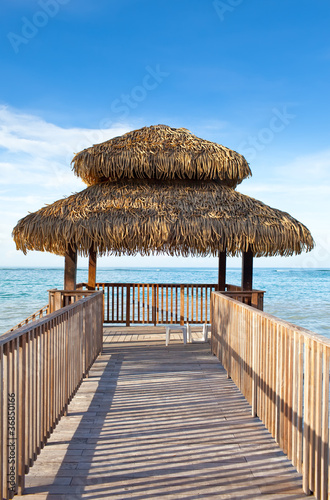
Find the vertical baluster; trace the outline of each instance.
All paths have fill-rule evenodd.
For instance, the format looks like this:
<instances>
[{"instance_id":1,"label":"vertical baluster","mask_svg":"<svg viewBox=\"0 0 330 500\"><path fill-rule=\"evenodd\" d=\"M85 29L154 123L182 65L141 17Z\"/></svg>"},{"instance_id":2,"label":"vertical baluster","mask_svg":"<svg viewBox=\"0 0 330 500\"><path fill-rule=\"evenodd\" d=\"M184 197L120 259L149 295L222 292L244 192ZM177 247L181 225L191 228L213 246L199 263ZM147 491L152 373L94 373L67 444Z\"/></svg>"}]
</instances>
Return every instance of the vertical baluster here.
<instances>
[{"instance_id":1,"label":"vertical baluster","mask_svg":"<svg viewBox=\"0 0 330 500\"><path fill-rule=\"evenodd\" d=\"M170 322L168 320L168 312L169 302L168 298L169 300L168 294L169 290L167 285L166 288L166 323Z\"/></svg>"},{"instance_id":2,"label":"vertical baluster","mask_svg":"<svg viewBox=\"0 0 330 500\"><path fill-rule=\"evenodd\" d=\"M132 305L133 309L132 316L132 323L135 323L135 316L136 312L135 309L136 305L135 300L136 288L135 284L132 284L132 290L133 296Z\"/></svg>"},{"instance_id":3,"label":"vertical baluster","mask_svg":"<svg viewBox=\"0 0 330 500\"><path fill-rule=\"evenodd\" d=\"M310 382L311 372L311 350L310 339L307 338L305 341L305 362L304 385L304 417L303 440L303 489L306 494L310 495L309 480L309 471L310 459L309 455L310 451L310 411L312 402L310 398L311 388Z\"/></svg>"},{"instance_id":4,"label":"vertical baluster","mask_svg":"<svg viewBox=\"0 0 330 500\"><path fill-rule=\"evenodd\" d=\"M321 440L322 418L322 370L323 352L322 345L318 342L315 347L316 347L316 373L315 410L315 420L314 424L315 432L315 442L314 451L315 455L314 462L315 466L314 487L313 491L316 498L321 498L321 461L322 445Z\"/></svg>"},{"instance_id":5,"label":"vertical baluster","mask_svg":"<svg viewBox=\"0 0 330 500\"><path fill-rule=\"evenodd\" d=\"M288 419L287 426L288 432L288 450L287 454L289 459L292 460L292 428L293 412L292 408L293 388L294 379L293 378L293 335L292 331L288 329L288 373L287 377L288 393L288 399L287 403L288 407Z\"/></svg>"},{"instance_id":6,"label":"vertical baluster","mask_svg":"<svg viewBox=\"0 0 330 500\"><path fill-rule=\"evenodd\" d=\"M173 285L170 285L171 302L171 310L170 319L172 325L173 323Z\"/></svg>"},{"instance_id":7,"label":"vertical baluster","mask_svg":"<svg viewBox=\"0 0 330 500\"><path fill-rule=\"evenodd\" d=\"M180 325L184 325L185 318L184 317L184 285L180 285ZM189 319L187 316L187 321L189 321Z\"/></svg>"},{"instance_id":8,"label":"vertical baluster","mask_svg":"<svg viewBox=\"0 0 330 500\"><path fill-rule=\"evenodd\" d=\"M6 346L0 345L0 456L2 457L3 461L0 468L0 492L1 498L7 498L7 462L8 464L7 455L7 433L8 429L7 420L7 399L8 395L7 382L7 366L6 355L4 351L6 350Z\"/></svg>"},{"instance_id":9,"label":"vertical baluster","mask_svg":"<svg viewBox=\"0 0 330 500\"><path fill-rule=\"evenodd\" d=\"M175 323L178 323L179 312L178 309L178 286L176 286L174 287L175 297Z\"/></svg>"},{"instance_id":10,"label":"vertical baluster","mask_svg":"<svg viewBox=\"0 0 330 500\"><path fill-rule=\"evenodd\" d=\"M159 297L159 285L156 285L156 319L157 325L160 321L159 310L160 310Z\"/></svg>"},{"instance_id":11,"label":"vertical baluster","mask_svg":"<svg viewBox=\"0 0 330 500\"><path fill-rule=\"evenodd\" d=\"M142 286L138 285L138 323L142 322L141 319L141 313L142 309L141 300L141 287Z\"/></svg>"},{"instance_id":12,"label":"vertical baluster","mask_svg":"<svg viewBox=\"0 0 330 500\"><path fill-rule=\"evenodd\" d=\"M304 390L304 362L305 342L303 337L299 334L299 342L298 353L299 351L298 360L298 400L297 404L298 408L297 417L298 422L297 437L297 470L302 474L303 452L303 412Z\"/></svg>"},{"instance_id":13,"label":"vertical baluster","mask_svg":"<svg viewBox=\"0 0 330 500\"><path fill-rule=\"evenodd\" d=\"M322 390L322 425L321 440L322 444L321 455L321 490L320 499L325 500L328 498L328 493L329 485L328 487L329 476L328 472L329 468L329 371L330 347L323 345L323 367Z\"/></svg>"},{"instance_id":14,"label":"vertical baluster","mask_svg":"<svg viewBox=\"0 0 330 500\"><path fill-rule=\"evenodd\" d=\"M16 410L17 414L17 452L18 494L23 495L25 480L25 444L26 438L25 433L26 411L26 394L25 390L26 372L26 334L20 337L17 341L18 364L17 391L18 389L17 400L17 406Z\"/></svg>"},{"instance_id":15,"label":"vertical baluster","mask_svg":"<svg viewBox=\"0 0 330 500\"><path fill-rule=\"evenodd\" d=\"M314 481L315 475L315 423L316 417L315 413L316 403L316 393L315 389L316 381L316 342L311 340L311 358L310 381L310 412L310 420L309 455L310 464L309 467L309 488L313 493L315 489Z\"/></svg>"},{"instance_id":16,"label":"vertical baluster","mask_svg":"<svg viewBox=\"0 0 330 500\"><path fill-rule=\"evenodd\" d=\"M297 454L298 424L298 375L299 353L299 333L296 331L294 331L293 336L293 380L292 403L292 461L294 466L297 467Z\"/></svg>"}]
</instances>

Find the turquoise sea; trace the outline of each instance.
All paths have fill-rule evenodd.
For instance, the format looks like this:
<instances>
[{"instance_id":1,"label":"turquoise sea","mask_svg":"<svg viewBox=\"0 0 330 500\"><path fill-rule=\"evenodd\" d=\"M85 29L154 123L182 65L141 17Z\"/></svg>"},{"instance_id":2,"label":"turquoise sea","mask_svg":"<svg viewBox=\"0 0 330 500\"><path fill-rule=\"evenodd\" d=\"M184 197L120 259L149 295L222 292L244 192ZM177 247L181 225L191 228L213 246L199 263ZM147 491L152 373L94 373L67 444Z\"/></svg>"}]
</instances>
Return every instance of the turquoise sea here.
<instances>
[{"instance_id":1,"label":"turquoise sea","mask_svg":"<svg viewBox=\"0 0 330 500\"><path fill-rule=\"evenodd\" d=\"M318 333L322 334L330 338L330 269L274 268L254 268L254 289L266 290L264 310L269 313ZM21 268L1 268L0 273L0 334L4 332L49 302L47 289L63 287L63 269ZM120 269L98 268L97 273L97 280L101 282L172 283L215 283L217 279L217 269L193 268L130 268ZM239 285L241 277L241 270L232 268L227 270L227 283ZM77 281L81 282L87 280L87 269L78 269Z\"/></svg>"}]
</instances>

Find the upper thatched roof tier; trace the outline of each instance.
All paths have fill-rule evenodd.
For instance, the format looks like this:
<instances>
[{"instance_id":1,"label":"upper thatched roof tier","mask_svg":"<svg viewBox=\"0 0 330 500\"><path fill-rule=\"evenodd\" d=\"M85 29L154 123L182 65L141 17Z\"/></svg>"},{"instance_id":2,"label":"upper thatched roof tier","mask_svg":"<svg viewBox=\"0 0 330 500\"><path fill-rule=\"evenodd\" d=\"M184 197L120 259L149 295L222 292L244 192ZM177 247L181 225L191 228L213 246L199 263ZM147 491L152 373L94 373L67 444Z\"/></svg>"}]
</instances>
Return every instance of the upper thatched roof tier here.
<instances>
[{"instance_id":1,"label":"upper thatched roof tier","mask_svg":"<svg viewBox=\"0 0 330 500\"><path fill-rule=\"evenodd\" d=\"M91 185L108 180L115 181L123 179L158 179L165 180L180 179L211 180L218 181L231 187L235 187L245 178L251 176L251 171L247 162L243 156L223 146L197 137L185 128L176 129L163 125L157 125L136 130L84 150L74 156L72 163L74 172L87 184Z\"/></svg>"},{"instance_id":2,"label":"upper thatched roof tier","mask_svg":"<svg viewBox=\"0 0 330 500\"><path fill-rule=\"evenodd\" d=\"M232 189L213 182L199 181L192 183L188 181L140 181L107 182L89 187L81 192L47 206L21 219L13 230L13 234L17 249L47 251L64 256L70 246L86 256L92 247L99 254L132 255L139 252L144 255L163 253L171 255L196 256L216 255L226 249L228 255L236 255L250 247L255 256L290 255L313 249L313 239L307 228L288 214L272 208L259 201L239 193Z\"/></svg>"}]
</instances>

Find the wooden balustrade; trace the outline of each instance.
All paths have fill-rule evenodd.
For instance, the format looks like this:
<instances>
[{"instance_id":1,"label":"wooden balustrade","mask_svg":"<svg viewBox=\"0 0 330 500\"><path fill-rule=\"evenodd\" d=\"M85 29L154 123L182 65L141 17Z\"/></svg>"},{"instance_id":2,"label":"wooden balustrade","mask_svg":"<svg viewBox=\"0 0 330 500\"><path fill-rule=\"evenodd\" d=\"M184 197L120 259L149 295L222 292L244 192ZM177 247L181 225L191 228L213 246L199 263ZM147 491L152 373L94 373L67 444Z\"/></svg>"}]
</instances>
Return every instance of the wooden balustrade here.
<instances>
[{"instance_id":1,"label":"wooden balustrade","mask_svg":"<svg viewBox=\"0 0 330 500\"><path fill-rule=\"evenodd\" d=\"M69 403L102 348L102 339L103 333L102 320L103 294L94 292L93 294L10 333L0 336L0 455L1 459L0 476L0 493L2 499L12 498L15 493L22 494L24 487L24 477L61 417L65 414Z\"/></svg>"},{"instance_id":2,"label":"wooden balustrade","mask_svg":"<svg viewBox=\"0 0 330 500\"><path fill-rule=\"evenodd\" d=\"M201 324L210 322L210 313L211 295L213 291L217 290L217 284L173 284L115 283L96 283L96 289L104 292L104 323L124 324L128 325L141 323L150 324L183 324L187 322ZM263 291L256 290L243 292L240 287L226 284L226 291L221 293L227 294L236 299L263 310ZM89 286L85 283L81 283L76 286L81 290Z\"/></svg>"},{"instance_id":3,"label":"wooden balustrade","mask_svg":"<svg viewBox=\"0 0 330 500\"><path fill-rule=\"evenodd\" d=\"M17 329L38 319L42 318L50 312L49 308L49 304L48 304L39 309L34 313L16 325L6 332L6 333L11 332Z\"/></svg>"},{"instance_id":4,"label":"wooden balustrade","mask_svg":"<svg viewBox=\"0 0 330 500\"><path fill-rule=\"evenodd\" d=\"M74 303L83 298L87 297L95 292L95 290L92 291L88 290L63 290L53 289L49 291L49 312L53 312Z\"/></svg>"},{"instance_id":5,"label":"wooden balustrade","mask_svg":"<svg viewBox=\"0 0 330 500\"><path fill-rule=\"evenodd\" d=\"M211 337L212 351L220 360L227 372L251 405L253 415L260 418L303 477L303 487L306 494L313 493L316 498L324 500L328 498L329 478L329 390L330 340L238 302L220 293L212 293L212 333Z\"/></svg>"}]
</instances>

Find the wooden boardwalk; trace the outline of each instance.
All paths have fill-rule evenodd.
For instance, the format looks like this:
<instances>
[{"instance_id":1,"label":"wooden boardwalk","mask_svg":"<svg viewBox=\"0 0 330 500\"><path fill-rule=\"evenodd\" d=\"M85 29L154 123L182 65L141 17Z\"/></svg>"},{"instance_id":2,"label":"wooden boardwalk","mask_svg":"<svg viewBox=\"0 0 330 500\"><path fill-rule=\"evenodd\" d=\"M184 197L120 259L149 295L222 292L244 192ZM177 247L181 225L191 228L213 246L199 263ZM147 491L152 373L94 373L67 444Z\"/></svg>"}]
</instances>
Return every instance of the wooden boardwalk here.
<instances>
[{"instance_id":1,"label":"wooden boardwalk","mask_svg":"<svg viewBox=\"0 0 330 500\"><path fill-rule=\"evenodd\" d=\"M63 417L26 478L25 498L37 500L48 499L164 499L251 499L255 498L284 499L306 499L301 488L301 479L259 420L251 417L248 404L216 359L210 353L209 344L195 343L184 346L178 338L165 347L165 330L158 327L120 328L106 327L103 352L92 367L89 378L85 379L69 407L68 416Z\"/></svg>"}]
</instances>

